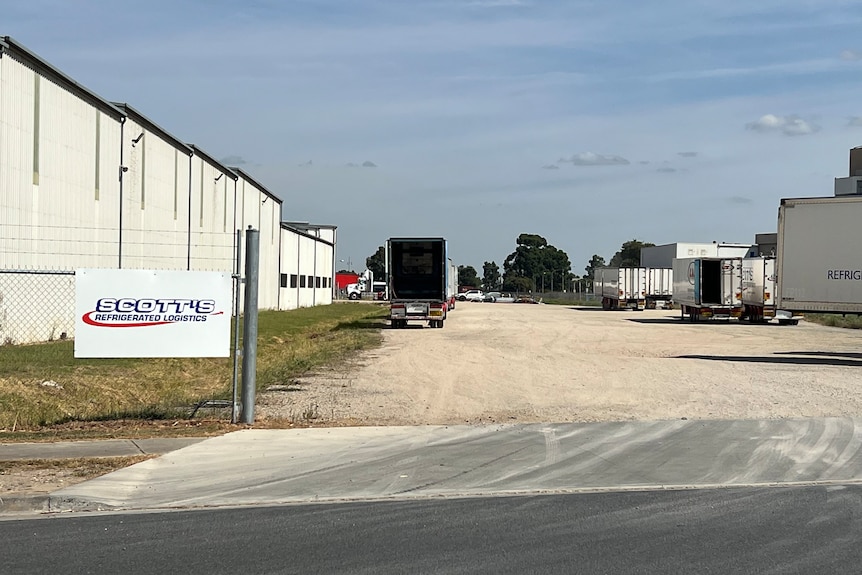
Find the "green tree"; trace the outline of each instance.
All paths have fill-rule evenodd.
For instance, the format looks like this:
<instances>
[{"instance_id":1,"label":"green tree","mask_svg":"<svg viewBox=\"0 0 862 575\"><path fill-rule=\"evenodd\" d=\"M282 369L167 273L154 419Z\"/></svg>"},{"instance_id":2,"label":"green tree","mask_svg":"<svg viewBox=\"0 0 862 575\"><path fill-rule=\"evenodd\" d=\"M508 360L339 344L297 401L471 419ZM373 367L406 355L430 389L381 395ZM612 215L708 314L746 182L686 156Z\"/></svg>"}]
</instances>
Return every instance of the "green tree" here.
<instances>
[{"instance_id":1,"label":"green tree","mask_svg":"<svg viewBox=\"0 0 862 575\"><path fill-rule=\"evenodd\" d=\"M516 241L517 246L514 252L508 256L504 262L504 287L515 285L514 278L525 278L531 281L533 290L540 286L544 291L553 290L563 290L570 284L571 272L571 264L567 254L563 251L549 244L544 237L534 234L520 234ZM517 285L525 285L522 281Z\"/></svg>"},{"instance_id":2,"label":"green tree","mask_svg":"<svg viewBox=\"0 0 862 575\"><path fill-rule=\"evenodd\" d=\"M476 270L473 266L458 265L458 282L459 286L468 286L476 288L481 284Z\"/></svg>"},{"instance_id":3,"label":"green tree","mask_svg":"<svg viewBox=\"0 0 862 575\"><path fill-rule=\"evenodd\" d=\"M488 291L497 289L501 283L501 277L499 267L494 261L489 262L485 261L483 265L483 288Z\"/></svg>"},{"instance_id":4,"label":"green tree","mask_svg":"<svg viewBox=\"0 0 862 575\"><path fill-rule=\"evenodd\" d=\"M600 268L606 266L604 258L598 255L594 254L585 269L586 274L584 279L594 279L595 269Z\"/></svg>"},{"instance_id":5,"label":"green tree","mask_svg":"<svg viewBox=\"0 0 862 575\"><path fill-rule=\"evenodd\" d=\"M610 262L609 267L640 267L640 252L641 248L654 246L656 244L650 243L645 243L634 239L623 243L620 250L615 253Z\"/></svg>"},{"instance_id":6,"label":"green tree","mask_svg":"<svg viewBox=\"0 0 862 575\"><path fill-rule=\"evenodd\" d=\"M366 259L366 266L374 275L374 281L386 281L386 254L384 246L379 246L376 252L367 258Z\"/></svg>"},{"instance_id":7,"label":"green tree","mask_svg":"<svg viewBox=\"0 0 862 575\"><path fill-rule=\"evenodd\" d=\"M532 279L523 277L512 277L503 281L502 290L507 292L526 293L534 291L535 287Z\"/></svg>"}]
</instances>

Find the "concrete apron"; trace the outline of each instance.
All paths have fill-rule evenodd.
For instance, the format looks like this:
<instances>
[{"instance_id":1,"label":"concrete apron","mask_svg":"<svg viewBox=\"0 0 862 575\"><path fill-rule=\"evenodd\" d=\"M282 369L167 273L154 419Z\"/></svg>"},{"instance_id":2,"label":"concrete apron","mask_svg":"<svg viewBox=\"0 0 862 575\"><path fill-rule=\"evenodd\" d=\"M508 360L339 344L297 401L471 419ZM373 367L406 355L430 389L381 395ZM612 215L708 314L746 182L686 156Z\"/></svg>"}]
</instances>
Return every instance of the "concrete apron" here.
<instances>
[{"instance_id":1,"label":"concrete apron","mask_svg":"<svg viewBox=\"0 0 862 575\"><path fill-rule=\"evenodd\" d=\"M844 483L862 481L862 418L820 418L799 420L622 422L585 424L532 424L469 426L378 427L277 430L244 430L201 442L93 480L50 493L50 511L184 508L335 501L631 490Z\"/></svg>"}]
</instances>

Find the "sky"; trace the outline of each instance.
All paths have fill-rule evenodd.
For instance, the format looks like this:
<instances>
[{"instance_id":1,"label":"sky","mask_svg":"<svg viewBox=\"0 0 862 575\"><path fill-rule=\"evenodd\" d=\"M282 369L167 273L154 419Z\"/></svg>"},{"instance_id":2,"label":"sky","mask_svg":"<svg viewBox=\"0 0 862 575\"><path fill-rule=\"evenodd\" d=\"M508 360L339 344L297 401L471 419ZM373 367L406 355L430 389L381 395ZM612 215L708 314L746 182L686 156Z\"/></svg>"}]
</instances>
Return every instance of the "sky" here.
<instances>
[{"instance_id":1,"label":"sky","mask_svg":"<svg viewBox=\"0 0 862 575\"><path fill-rule=\"evenodd\" d=\"M338 225L338 266L362 270L366 258L391 236L445 236L453 261L481 271L486 260L501 265L521 233L539 234L570 256L573 274L582 274L593 253L608 259L626 242L753 242L755 233L776 232L780 198L834 195L834 177L847 177L849 149L862 144L862 4L856 0L665 0L661 2L610 0L154 0L118 3L105 0L3 0L0 30L108 101L125 101L175 136L248 173L283 200L283 220Z\"/></svg>"}]
</instances>

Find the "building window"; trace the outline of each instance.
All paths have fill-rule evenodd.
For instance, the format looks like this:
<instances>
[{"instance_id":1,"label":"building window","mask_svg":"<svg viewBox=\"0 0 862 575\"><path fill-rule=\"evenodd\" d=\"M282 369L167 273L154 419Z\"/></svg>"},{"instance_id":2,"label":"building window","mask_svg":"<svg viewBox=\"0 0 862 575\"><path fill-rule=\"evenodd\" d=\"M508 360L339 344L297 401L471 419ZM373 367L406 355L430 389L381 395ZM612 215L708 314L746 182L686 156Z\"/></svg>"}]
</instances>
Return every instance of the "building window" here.
<instances>
[{"instance_id":1,"label":"building window","mask_svg":"<svg viewBox=\"0 0 862 575\"><path fill-rule=\"evenodd\" d=\"M290 287L292 288L296 288L298 284L298 275L296 274L291 274L290 277Z\"/></svg>"},{"instance_id":2,"label":"building window","mask_svg":"<svg viewBox=\"0 0 862 575\"><path fill-rule=\"evenodd\" d=\"M280 274L280 287L282 288L286 288L288 284L288 275L286 274Z\"/></svg>"},{"instance_id":3,"label":"building window","mask_svg":"<svg viewBox=\"0 0 862 575\"><path fill-rule=\"evenodd\" d=\"M301 275L300 278L300 286L301 288L305 288L306 286L306 277L305 275Z\"/></svg>"},{"instance_id":4,"label":"building window","mask_svg":"<svg viewBox=\"0 0 862 575\"><path fill-rule=\"evenodd\" d=\"M315 276L315 287L317 288L321 288L321 277L317 276L316 278Z\"/></svg>"},{"instance_id":5,"label":"building window","mask_svg":"<svg viewBox=\"0 0 862 575\"><path fill-rule=\"evenodd\" d=\"M313 287L313 276L309 275L308 277L307 275L307 284L309 288Z\"/></svg>"}]
</instances>

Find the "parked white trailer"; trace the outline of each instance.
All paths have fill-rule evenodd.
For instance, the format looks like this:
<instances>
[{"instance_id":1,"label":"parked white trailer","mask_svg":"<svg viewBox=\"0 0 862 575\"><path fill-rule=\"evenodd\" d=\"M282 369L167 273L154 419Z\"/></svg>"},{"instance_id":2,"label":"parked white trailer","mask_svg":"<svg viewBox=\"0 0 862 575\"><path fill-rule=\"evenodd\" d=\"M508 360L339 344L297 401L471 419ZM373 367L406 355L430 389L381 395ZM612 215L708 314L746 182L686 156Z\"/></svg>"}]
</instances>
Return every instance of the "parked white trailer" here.
<instances>
[{"instance_id":1,"label":"parked white trailer","mask_svg":"<svg viewBox=\"0 0 862 575\"><path fill-rule=\"evenodd\" d=\"M456 264L449 257L448 261L447 278L447 306L449 311L454 310L456 303L456 298L458 294L458 269Z\"/></svg>"},{"instance_id":2,"label":"parked white trailer","mask_svg":"<svg viewBox=\"0 0 862 575\"><path fill-rule=\"evenodd\" d=\"M862 224L862 196L838 196L838 197L782 199L779 209L777 275L779 285L777 307L797 312L845 313L862 314Z\"/></svg>"},{"instance_id":3,"label":"parked white trailer","mask_svg":"<svg viewBox=\"0 0 862 575\"><path fill-rule=\"evenodd\" d=\"M761 323L775 319L781 324L796 325L801 318L788 311L779 309L776 304L778 297L778 284L776 272L776 258L772 256L762 256L764 257L743 258L742 263L742 295L743 311L742 318L754 323Z\"/></svg>"},{"instance_id":4,"label":"parked white trailer","mask_svg":"<svg viewBox=\"0 0 862 575\"><path fill-rule=\"evenodd\" d=\"M712 318L740 318L743 309L741 297L742 258L674 258L673 263L673 300L680 306L682 319L688 316L691 322Z\"/></svg>"},{"instance_id":5,"label":"parked white trailer","mask_svg":"<svg viewBox=\"0 0 862 575\"><path fill-rule=\"evenodd\" d=\"M673 272L672 268L647 268L647 283L645 296L647 309L656 309L657 307L668 308L672 307L673 291Z\"/></svg>"},{"instance_id":6,"label":"parked white trailer","mask_svg":"<svg viewBox=\"0 0 862 575\"><path fill-rule=\"evenodd\" d=\"M594 276L594 292L602 298L602 308L606 310L623 309L642 310L646 308L647 268L625 268L605 267L596 270Z\"/></svg>"}]
</instances>

